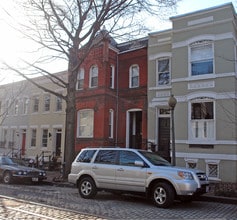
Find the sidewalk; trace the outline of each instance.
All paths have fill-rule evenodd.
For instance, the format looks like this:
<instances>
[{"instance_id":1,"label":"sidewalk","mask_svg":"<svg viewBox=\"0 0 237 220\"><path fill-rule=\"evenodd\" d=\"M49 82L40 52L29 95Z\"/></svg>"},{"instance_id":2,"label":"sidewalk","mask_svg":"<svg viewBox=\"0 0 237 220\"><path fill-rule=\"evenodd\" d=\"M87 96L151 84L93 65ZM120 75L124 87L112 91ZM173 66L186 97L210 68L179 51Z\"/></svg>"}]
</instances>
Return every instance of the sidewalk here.
<instances>
[{"instance_id":1,"label":"sidewalk","mask_svg":"<svg viewBox=\"0 0 237 220\"><path fill-rule=\"evenodd\" d=\"M61 174L60 171L47 171L47 178L44 182L47 184L52 185L66 187L75 187L74 185L63 179ZM222 203L231 204L237 204L237 198L235 197L229 197L215 196L213 192L209 192L201 196L196 200L201 201L205 201Z\"/></svg>"}]
</instances>

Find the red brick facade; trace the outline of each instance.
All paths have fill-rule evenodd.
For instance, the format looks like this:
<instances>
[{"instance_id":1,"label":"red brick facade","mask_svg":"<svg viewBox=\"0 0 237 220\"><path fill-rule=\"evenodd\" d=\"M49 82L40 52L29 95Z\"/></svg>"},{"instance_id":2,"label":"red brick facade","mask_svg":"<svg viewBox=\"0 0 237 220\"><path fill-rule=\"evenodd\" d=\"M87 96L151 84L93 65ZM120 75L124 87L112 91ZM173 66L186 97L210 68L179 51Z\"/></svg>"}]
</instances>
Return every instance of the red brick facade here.
<instances>
[{"instance_id":1,"label":"red brick facade","mask_svg":"<svg viewBox=\"0 0 237 220\"><path fill-rule=\"evenodd\" d=\"M129 49L125 48L131 46L131 43L124 44L120 46L114 47L108 44L108 41L104 41L92 50L84 61L81 67L84 69L84 78L83 89L77 91L77 99L76 106L78 112L87 109L91 110L93 113L93 128L92 135L88 137L79 135L79 131L80 123L83 124L83 119L80 120L78 115L76 137L76 151L89 146L117 146L135 148L144 148L147 137L147 47L146 40L143 40L143 44L136 48ZM132 65L138 66L139 72L139 85L134 88L130 88L130 70ZM96 87L90 88L90 68L94 65L98 66L98 84ZM114 88L110 88L111 76L111 65L114 65ZM109 113L111 109L113 112L112 126L110 126ZM113 135L110 134L111 128L113 126ZM81 126L81 129L88 129Z\"/></svg>"}]
</instances>

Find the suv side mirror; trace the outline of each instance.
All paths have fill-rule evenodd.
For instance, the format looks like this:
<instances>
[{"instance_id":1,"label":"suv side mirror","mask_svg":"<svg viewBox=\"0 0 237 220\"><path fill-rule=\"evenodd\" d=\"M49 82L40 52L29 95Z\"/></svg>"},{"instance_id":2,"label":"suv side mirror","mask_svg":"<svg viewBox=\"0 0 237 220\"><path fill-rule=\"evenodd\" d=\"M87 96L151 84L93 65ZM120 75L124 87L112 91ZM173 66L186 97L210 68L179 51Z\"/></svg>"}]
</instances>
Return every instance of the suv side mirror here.
<instances>
[{"instance_id":1,"label":"suv side mirror","mask_svg":"<svg viewBox=\"0 0 237 220\"><path fill-rule=\"evenodd\" d=\"M144 167L144 162L142 161L136 161L134 162L135 166Z\"/></svg>"}]
</instances>

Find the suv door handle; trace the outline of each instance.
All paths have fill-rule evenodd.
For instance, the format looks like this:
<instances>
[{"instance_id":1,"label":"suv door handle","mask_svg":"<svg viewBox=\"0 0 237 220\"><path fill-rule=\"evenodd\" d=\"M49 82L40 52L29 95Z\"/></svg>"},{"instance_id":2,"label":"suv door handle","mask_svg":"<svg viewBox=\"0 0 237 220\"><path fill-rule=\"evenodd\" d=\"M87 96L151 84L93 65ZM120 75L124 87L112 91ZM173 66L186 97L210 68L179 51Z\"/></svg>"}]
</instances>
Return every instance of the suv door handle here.
<instances>
[{"instance_id":1,"label":"suv door handle","mask_svg":"<svg viewBox=\"0 0 237 220\"><path fill-rule=\"evenodd\" d=\"M97 166L93 166L92 169L98 169L98 167Z\"/></svg>"}]
</instances>

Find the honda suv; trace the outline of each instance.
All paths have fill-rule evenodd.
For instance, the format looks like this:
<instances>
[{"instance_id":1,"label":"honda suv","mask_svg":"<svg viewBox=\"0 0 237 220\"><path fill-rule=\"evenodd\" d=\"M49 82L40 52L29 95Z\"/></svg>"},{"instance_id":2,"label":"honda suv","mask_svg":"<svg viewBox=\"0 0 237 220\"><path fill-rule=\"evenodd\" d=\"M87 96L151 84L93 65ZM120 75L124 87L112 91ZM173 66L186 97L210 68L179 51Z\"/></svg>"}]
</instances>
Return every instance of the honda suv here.
<instances>
[{"instance_id":1,"label":"honda suv","mask_svg":"<svg viewBox=\"0 0 237 220\"><path fill-rule=\"evenodd\" d=\"M169 162L159 156L155 153L149 151L124 148L84 148L78 155L72 164L71 171L68 177L68 181L76 185L82 198L89 199L94 198L98 191L102 190L109 191L117 191L123 193L142 193L153 200L154 204L158 207L165 208L171 206L174 200L178 198L179 200L191 201L195 195L200 195L207 192L208 186L209 185L207 176L203 171L172 166Z\"/></svg>"}]
</instances>

